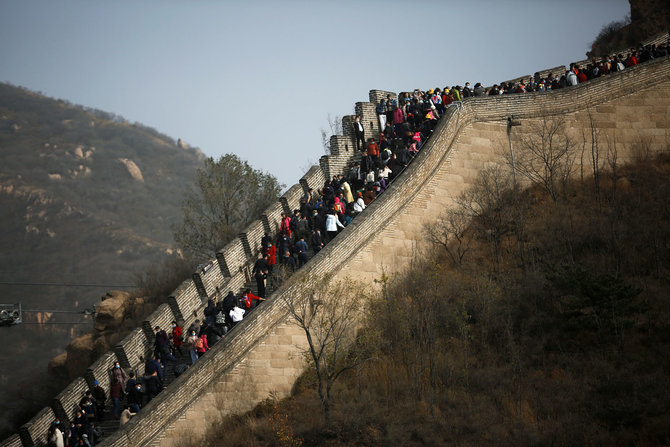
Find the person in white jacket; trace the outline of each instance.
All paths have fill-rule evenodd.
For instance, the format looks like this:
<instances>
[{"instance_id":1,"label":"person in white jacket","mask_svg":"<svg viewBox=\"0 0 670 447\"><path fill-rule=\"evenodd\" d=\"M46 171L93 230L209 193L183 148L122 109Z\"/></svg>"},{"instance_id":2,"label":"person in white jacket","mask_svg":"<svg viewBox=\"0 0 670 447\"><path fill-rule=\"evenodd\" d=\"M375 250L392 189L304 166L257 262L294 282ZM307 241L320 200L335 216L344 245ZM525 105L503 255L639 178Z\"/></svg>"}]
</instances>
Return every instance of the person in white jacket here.
<instances>
[{"instance_id":1,"label":"person in white jacket","mask_svg":"<svg viewBox=\"0 0 670 447\"><path fill-rule=\"evenodd\" d=\"M245 310L237 306L235 306L229 313L231 318L233 322L233 326L243 319L245 312Z\"/></svg>"},{"instance_id":2,"label":"person in white jacket","mask_svg":"<svg viewBox=\"0 0 670 447\"><path fill-rule=\"evenodd\" d=\"M353 211L357 214L363 211L366 207L366 206L362 197L362 193L361 192L357 192L357 199L354 204L353 207Z\"/></svg>"},{"instance_id":3,"label":"person in white jacket","mask_svg":"<svg viewBox=\"0 0 670 447\"><path fill-rule=\"evenodd\" d=\"M326 225L326 230L330 241L337 235L338 231L338 226L344 229L344 226L339 220L337 216L333 210L330 210L327 216Z\"/></svg>"},{"instance_id":4,"label":"person in white jacket","mask_svg":"<svg viewBox=\"0 0 670 447\"><path fill-rule=\"evenodd\" d=\"M575 86L578 84L578 80L576 75L574 71L571 69L566 72L566 80L568 85L571 86Z\"/></svg>"},{"instance_id":5,"label":"person in white jacket","mask_svg":"<svg viewBox=\"0 0 670 447\"><path fill-rule=\"evenodd\" d=\"M59 428L53 423L49 429L48 436L48 440L51 445L55 445L57 447L64 447L64 440L63 435Z\"/></svg>"}]
</instances>

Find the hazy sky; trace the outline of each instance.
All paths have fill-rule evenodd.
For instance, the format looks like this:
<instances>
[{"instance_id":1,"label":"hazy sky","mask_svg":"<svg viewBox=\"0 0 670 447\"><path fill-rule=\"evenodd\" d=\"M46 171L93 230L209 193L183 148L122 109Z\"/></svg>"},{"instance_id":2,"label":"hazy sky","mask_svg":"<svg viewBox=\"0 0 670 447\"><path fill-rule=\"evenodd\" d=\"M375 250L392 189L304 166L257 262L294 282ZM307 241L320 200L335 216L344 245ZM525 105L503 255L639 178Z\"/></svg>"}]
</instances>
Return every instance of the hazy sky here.
<instances>
[{"instance_id":1,"label":"hazy sky","mask_svg":"<svg viewBox=\"0 0 670 447\"><path fill-rule=\"evenodd\" d=\"M0 80L41 92L49 96L115 113L198 147L207 155L217 157L226 152L236 153L256 167L272 173L288 186L295 184L303 172L323 154L319 129L327 127L327 115L351 114L356 101L367 101L370 88L398 91L477 82L487 85L584 58L589 45L604 24L623 18L629 11L628 0L408 1L227 1L205 0L61 1L0 0Z\"/></svg>"}]
</instances>

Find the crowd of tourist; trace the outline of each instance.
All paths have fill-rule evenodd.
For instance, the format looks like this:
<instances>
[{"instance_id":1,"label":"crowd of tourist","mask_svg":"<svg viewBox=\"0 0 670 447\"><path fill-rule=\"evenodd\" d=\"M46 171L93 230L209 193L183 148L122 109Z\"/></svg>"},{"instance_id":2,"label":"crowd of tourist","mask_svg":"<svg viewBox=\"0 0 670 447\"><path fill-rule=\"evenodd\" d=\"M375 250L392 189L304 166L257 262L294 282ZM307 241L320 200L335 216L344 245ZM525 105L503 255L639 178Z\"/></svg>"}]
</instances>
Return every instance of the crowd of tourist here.
<instances>
[{"instance_id":1,"label":"crowd of tourist","mask_svg":"<svg viewBox=\"0 0 670 447\"><path fill-rule=\"evenodd\" d=\"M192 365L265 300L268 288L273 288L332 241L372 202L385 192L389 185L411 162L431 136L439 119L450 105L465 98L548 91L569 87L661 57L667 57L670 45L641 46L625 55L620 54L594 61L585 67L574 64L564 73L550 73L546 76L536 75L514 83L506 82L485 89L480 83L432 89L401 94L397 99L390 94L378 104L376 109L382 131L378 138L366 138L360 115L355 118L352 129L359 156L345 174L335 175L316 191L310 188L300 200L300 206L289 215L282 212L278 232L275 238L266 232L260 242L262 252L252 269L258 295L245 288L237 294L231 291L221 299L218 287L215 296L208 300L203 320L197 320L184 331L175 320L168 332L157 325L155 329L154 353L144 363L144 373L126 372L117 361L109 373L110 385L109 397L113 408L111 416L123 425L164 389L164 382L169 368L177 377ZM106 392L96 381L93 388L82 397L73 420L67 428L57 418L50 427L47 441L50 446L94 446L102 435L96 425L105 415ZM188 353L188 364L179 362L176 353L185 358L185 349Z\"/></svg>"}]
</instances>

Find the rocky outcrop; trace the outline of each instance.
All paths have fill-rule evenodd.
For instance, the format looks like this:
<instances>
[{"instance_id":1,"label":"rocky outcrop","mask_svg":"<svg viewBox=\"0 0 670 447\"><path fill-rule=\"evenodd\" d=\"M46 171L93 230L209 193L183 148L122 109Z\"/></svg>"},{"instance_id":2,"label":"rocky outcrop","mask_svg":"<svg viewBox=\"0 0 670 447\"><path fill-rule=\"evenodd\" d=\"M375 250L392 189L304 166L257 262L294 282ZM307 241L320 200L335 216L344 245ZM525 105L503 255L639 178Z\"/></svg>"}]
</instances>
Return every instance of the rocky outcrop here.
<instances>
[{"instance_id":1,"label":"rocky outcrop","mask_svg":"<svg viewBox=\"0 0 670 447\"><path fill-rule=\"evenodd\" d=\"M137 165L133 161L126 158L119 158L118 160L124 165L133 179L141 182L145 182L144 181L141 171Z\"/></svg>"},{"instance_id":2,"label":"rocky outcrop","mask_svg":"<svg viewBox=\"0 0 670 447\"><path fill-rule=\"evenodd\" d=\"M130 305L130 295L128 292L116 291L112 291L107 293L100 305L96 308L95 330L101 332L107 330L121 327L125 315Z\"/></svg>"},{"instance_id":3,"label":"rocky outcrop","mask_svg":"<svg viewBox=\"0 0 670 447\"><path fill-rule=\"evenodd\" d=\"M67 352L63 352L51 360L48 365L48 369L49 373L58 376L64 377L68 375L66 366L67 362Z\"/></svg>"},{"instance_id":4,"label":"rocky outcrop","mask_svg":"<svg viewBox=\"0 0 670 447\"><path fill-rule=\"evenodd\" d=\"M49 364L49 372L61 376L65 376L71 379L82 375L86 369L99 355L110 350L127 334L129 330L139 325L144 318L155 308L156 304L143 297L134 297L128 292L115 290L106 293L101 299L101 303L97 306L94 324L94 330L76 337L67 347L65 352L52 359Z\"/></svg>"},{"instance_id":5,"label":"rocky outcrop","mask_svg":"<svg viewBox=\"0 0 670 447\"><path fill-rule=\"evenodd\" d=\"M66 355L67 355L65 363L68 378L73 378L79 376L92 362L93 345L95 341L96 337L94 333L86 333L75 338L66 348Z\"/></svg>"}]
</instances>

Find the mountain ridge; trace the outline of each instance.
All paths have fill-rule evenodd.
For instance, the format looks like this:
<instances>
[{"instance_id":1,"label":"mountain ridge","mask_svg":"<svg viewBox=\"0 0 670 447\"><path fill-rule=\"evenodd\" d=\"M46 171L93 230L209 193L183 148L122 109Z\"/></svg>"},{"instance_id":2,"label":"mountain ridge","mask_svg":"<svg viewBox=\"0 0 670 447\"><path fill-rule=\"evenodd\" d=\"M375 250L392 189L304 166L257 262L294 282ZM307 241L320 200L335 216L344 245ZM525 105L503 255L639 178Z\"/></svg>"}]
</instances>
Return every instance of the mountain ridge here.
<instances>
[{"instance_id":1,"label":"mountain ridge","mask_svg":"<svg viewBox=\"0 0 670 447\"><path fill-rule=\"evenodd\" d=\"M196 172L206 157L199 151L141 124L132 124L117 115L51 98L24 88L0 82L0 229L0 282L18 283L134 284L138 273L177 253L171 228L181 216L181 195L192 183ZM23 325L0 328L0 333L7 347L0 355L0 360L5 366L0 374L0 437L22 423L53 394L47 390L51 379L47 374L48 361L63 352L68 342L83 332L92 330L92 321L82 316L25 312ZM106 289L74 288L1 284L0 303L22 303L24 309L54 309L78 312L99 301Z\"/></svg>"}]
</instances>

